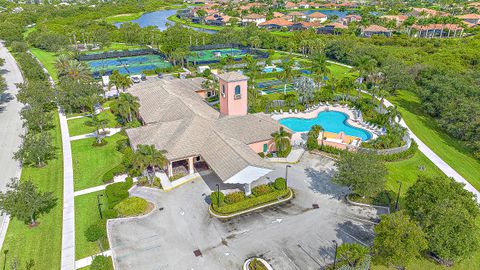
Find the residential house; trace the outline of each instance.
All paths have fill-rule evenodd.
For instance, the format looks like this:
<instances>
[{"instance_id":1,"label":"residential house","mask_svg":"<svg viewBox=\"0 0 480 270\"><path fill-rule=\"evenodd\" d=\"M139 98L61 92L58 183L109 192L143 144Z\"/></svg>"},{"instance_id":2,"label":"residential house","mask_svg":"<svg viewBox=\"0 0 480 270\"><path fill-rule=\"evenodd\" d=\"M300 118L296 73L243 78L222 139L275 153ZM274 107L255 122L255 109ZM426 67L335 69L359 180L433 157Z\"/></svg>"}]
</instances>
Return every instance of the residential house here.
<instances>
[{"instance_id":1,"label":"residential house","mask_svg":"<svg viewBox=\"0 0 480 270\"><path fill-rule=\"evenodd\" d=\"M327 15L324 14L319 12L315 12L308 15L307 14L308 20L308 21L313 22L318 22L322 23L326 21L327 21L328 18Z\"/></svg>"},{"instance_id":2,"label":"residential house","mask_svg":"<svg viewBox=\"0 0 480 270\"><path fill-rule=\"evenodd\" d=\"M414 37L425 38L440 38L459 37L463 36L464 29L456 24L429 24L427 25L413 25L410 30L410 35Z\"/></svg>"},{"instance_id":3,"label":"residential house","mask_svg":"<svg viewBox=\"0 0 480 270\"><path fill-rule=\"evenodd\" d=\"M274 12L272 14L274 19L275 18L281 18L285 16L286 15L280 12Z\"/></svg>"},{"instance_id":4,"label":"residential house","mask_svg":"<svg viewBox=\"0 0 480 270\"><path fill-rule=\"evenodd\" d=\"M340 19L340 22L345 25L349 25L351 23L356 22L360 22L362 19L363 18L359 15L350 14L350 15L345 16L344 18Z\"/></svg>"},{"instance_id":5,"label":"residential house","mask_svg":"<svg viewBox=\"0 0 480 270\"><path fill-rule=\"evenodd\" d=\"M332 23L330 23L317 28L316 30L317 34L329 34L336 35L340 34L349 27L341 23L335 22Z\"/></svg>"},{"instance_id":6,"label":"residential house","mask_svg":"<svg viewBox=\"0 0 480 270\"><path fill-rule=\"evenodd\" d=\"M298 11L293 11L295 12L291 12L286 15L286 18L291 21L304 20L308 17L307 16L305 13Z\"/></svg>"},{"instance_id":7,"label":"residential house","mask_svg":"<svg viewBox=\"0 0 480 270\"><path fill-rule=\"evenodd\" d=\"M391 37L392 36L392 32L388 29L382 26L376 25L371 25L367 27L362 29L361 32L361 36L364 37L370 37L378 35L382 35L387 37Z\"/></svg>"},{"instance_id":8,"label":"residential house","mask_svg":"<svg viewBox=\"0 0 480 270\"><path fill-rule=\"evenodd\" d=\"M320 22L311 22L302 21L298 22L292 22L294 23L287 28L291 31L293 31L304 30L312 28L317 28L321 26Z\"/></svg>"},{"instance_id":9,"label":"residential house","mask_svg":"<svg viewBox=\"0 0 480 270\"><path fill-rule=\"evenodd\" d=\"M257 25L261 23L266 21L266 16L258 14L253 13L248 15L247 15L242 18L242 24L245 24L254 23Z\"/></svg>"},{"instance_id":10,"label":"residential house","mask_svg":"<svg viewBox=\"0 0 480 270\"><path fill-rule=\"evenodd\" d=\"M406 21L408 18L408 16L404 15L384 15L379 17L388 21L395 21L396 26L398 27L402 25L404 21Z\"/></svg>"},{"instance_id":11,"label":"residential house","mask_svg":"<svg viewBox=\"0 0 480 270\"><path fill-rule=\"evenodd\" d=\"M191 175L206 167L216 174L221 181L226 184L245 184L245 188L248 192L251 183L272 171L272 166L256 153L269 153L275 150L275 143L270 135L279 129L280 125L268 115L263 113L247 114L247 77L237 72L230 72L219 75L220 99L220 111L216 110L205 102L203 98L196 93L197 89L201 89L200 80L194 79L154 80L132 86L129 92L138 98L140 106L139 113L143 126L126 130L131 146L135 150L141 145L154 145L157 150L164 150L168 163L164 168L159 168L171 178L179 172Z\"/></svg>"},{"instance_id":12,"label":"residential house","mask_svg":"<svg viewBox=\"0 0 480 270\"><path fill-rule=\"evenodd\" d=\"M309 3L305 1L300 1L302 2L299 2L297 6L298 6L298 8L304 9L308 9L310 7Z\"/></svg>"},{"instance_id":13,"label":"residential house","mask_svg":"<svg viewBox=\"0 0 480 270\"><path fill-rule=\"evenodd\" d=\"M204 20L205 24L209 25L220 26L228 25L230 20L232 17L227 15L217 14L213 14L215 15L210 15L204 18Z\"/></svg>"},{"instance_id":14,"label":"residential house","mask_svg":"<svg viewBox=\"0 0 480 270\"><path fill-rule=\"evenodd\" d=\"M287 2L285 5L285 9L289 10L294 9L298 9L298 8L297 4L296 4L292 2Z\"/></svg>"},{"instance_id":15,"label":"residential house","mask_svg":"<svg viewBox=\"0 0 480 270\"><path fill-rule=\"evenodd\" d=\"M423 18L427 18L441 16L448 16L448 13L443 12L431 9L425 8L413 8L411 12L409 13L413 16Z\"/></svg>"},{"instance_id":16,"label":"residential house","mask_svg":"<svg viewBox=\"0 0 480 270\"><path fill-rule=\"evenodd\" d=\"M466 15L461 15L456 17L462 20L466 23L476 26L476 25L480 25L480 15L478 14L464 14Z\"/></svg>"},{"instance_id":17,"label":"residential house","mask_svg":"<svg viewBox=\"0 0 480 270\"><path fill-rule=\"evenodd\" d=\"M287 28L293 24L292 22L282 18L273 18L275 19L268 20L264 22L259 24L258 26L263 28L270 29L276 29L278 30L283 28Z\"/></svg>"}]
</instances>

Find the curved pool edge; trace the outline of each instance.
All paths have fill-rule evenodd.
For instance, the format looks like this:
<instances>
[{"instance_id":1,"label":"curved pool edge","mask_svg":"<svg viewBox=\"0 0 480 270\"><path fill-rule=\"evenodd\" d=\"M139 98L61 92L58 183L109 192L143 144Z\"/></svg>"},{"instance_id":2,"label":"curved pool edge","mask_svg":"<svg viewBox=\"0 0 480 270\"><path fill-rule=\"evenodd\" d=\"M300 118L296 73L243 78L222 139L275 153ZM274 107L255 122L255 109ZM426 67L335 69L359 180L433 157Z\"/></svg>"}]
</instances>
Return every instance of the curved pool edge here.
<instances>
[{"instance_id":1,"label":"curved pool edge","mask_svg":"<svg viewBox=\"0 0 480 270\"><path fill-rule=\"evenodd\" d=\"M293 113L285 112L282 114L275 114L271 117L281 125L294 133L308 133L308 131L294 131L289 127L281 123L280 120L293 118L300 119L311 120L317 118L320 113L325 112L338 112L344 114L347 118L342 122L348 126L355 129L359 129L367 133L370 137L365 140L361 140L365 142L375 139L378 136L370 131L371 130L366 129L358 124L352 120L353 114L348 108L344 107L337 107L323 106L312 111L307 112L303 112ZM357 137L357 136L347 134L347 135Z\"/></svg>"}]
</instances>

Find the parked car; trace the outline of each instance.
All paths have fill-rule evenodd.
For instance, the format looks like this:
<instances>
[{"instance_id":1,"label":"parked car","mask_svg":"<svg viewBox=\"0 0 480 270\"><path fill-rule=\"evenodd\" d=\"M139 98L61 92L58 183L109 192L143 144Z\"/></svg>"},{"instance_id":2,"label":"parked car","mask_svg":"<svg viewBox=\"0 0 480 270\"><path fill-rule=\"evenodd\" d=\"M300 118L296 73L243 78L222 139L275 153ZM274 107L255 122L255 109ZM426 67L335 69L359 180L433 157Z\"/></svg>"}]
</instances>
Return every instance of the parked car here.
<instances>
[{"instance_id":1,"label":"parked car","mask_svg":"<svg viewBox=\"0 0 480 270\"><path fill-rule=\"evenodd\" d=\"M133 75L135 76L131 76L131 79L133 83L140 83L141 81L141 77L138 75Z\"/></svg>"},{"instance_id":2,"label":"parked car","mask_svg":"<svg viewBox=\"0 0 480 270\"><path fill-rule=\"evenodd\" d=\"M142 81L146 81L147 78L145 74L142 73L141 75L141 79Z\"/></svg>"},{"instance_id":3,"label":"parked car","mask_svg":"<svg viewBox=\"0 0 480 270\"><path fill-rule=\"evenodd\" d=\"M162 79L163 78L163 74L162 73L158 73L157 76L158 78Z\"/></svg>"}]
</instances>

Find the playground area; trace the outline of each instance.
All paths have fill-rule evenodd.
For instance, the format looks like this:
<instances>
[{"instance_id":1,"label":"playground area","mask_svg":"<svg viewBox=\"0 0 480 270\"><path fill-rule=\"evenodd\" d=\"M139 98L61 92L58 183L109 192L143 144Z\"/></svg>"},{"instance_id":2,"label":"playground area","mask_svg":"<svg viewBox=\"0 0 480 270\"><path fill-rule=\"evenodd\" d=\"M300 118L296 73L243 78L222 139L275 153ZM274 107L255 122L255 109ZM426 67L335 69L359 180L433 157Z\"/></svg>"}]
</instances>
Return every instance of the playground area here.
<instances>
[{"instance_id":1,"label":"playground area","mask_svg":"<svg viewBox=\"0 0 480 270\"><path fill-rule=\"evenodd\" d=\"M97 77L101 74L110 75L114 70L118 70L120 74L137 75L141 74L148 70L165 69L169 68L172 66L169 62L164 59L159 55L141 55L139 56L132 56L112 58L101 59L86 61L86 62L90 67L94 76Z\"/></svg>"}]
</instances>

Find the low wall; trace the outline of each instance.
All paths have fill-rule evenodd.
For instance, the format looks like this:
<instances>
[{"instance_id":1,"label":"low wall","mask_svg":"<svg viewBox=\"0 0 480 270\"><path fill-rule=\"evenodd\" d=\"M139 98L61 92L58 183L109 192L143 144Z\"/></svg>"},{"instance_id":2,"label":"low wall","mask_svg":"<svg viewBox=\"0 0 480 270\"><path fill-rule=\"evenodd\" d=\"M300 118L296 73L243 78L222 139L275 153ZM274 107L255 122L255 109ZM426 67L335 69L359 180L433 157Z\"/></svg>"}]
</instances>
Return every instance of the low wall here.
<instances>
[{"instance_id":1,"label":"low wall","mask_svg":"<svg viewBox=\"0 0 480 270\"><path fill-rule=\"evenodd\" d=\"M405 145L399 147L386 149L375 149L359 147L357 151L362 152L374 153L380 155L386 155L395 154L407 151L410 148L411 144L411 138L407 135L405 135L403 139L405 143Z\"/></svg>"}]
</instances>

